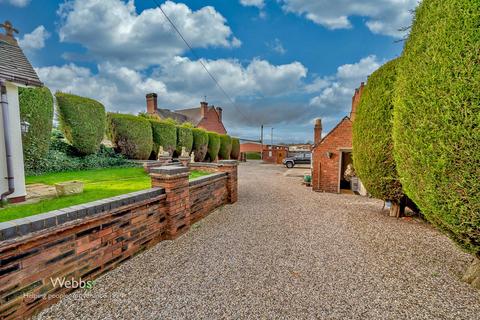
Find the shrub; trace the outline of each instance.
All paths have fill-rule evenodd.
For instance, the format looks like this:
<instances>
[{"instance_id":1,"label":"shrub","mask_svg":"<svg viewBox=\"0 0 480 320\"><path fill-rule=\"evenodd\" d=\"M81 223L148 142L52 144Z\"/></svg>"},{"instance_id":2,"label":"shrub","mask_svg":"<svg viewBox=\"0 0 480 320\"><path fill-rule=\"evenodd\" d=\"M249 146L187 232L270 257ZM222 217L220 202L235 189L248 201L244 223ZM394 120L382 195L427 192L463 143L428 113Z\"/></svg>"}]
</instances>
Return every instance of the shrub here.
<instances>
[{"instance_id":1,"label":"shrub","mask_svg":"<svg viewBox=\"0 0 480 320\"><path fill-rule=\"evenodd\" d=\"M227 160L230 159L230 156L232 148L232 142L231 137L225 134L221 134L223 135L220 135L220 143L219 158L223 160Z\"/></svg>"},{"instance_id":2,"label":"shrub","mask_svg":"<svg viewBox=\"0 0 480 320\"><path fill-rule=\"evenodd\" d=\"M218 133L214 132L208 132L208 151L207 153L209 161L213 162L217 160L219 151L220 149L220 136Z\"/></svg>"},{"instance_id":3,"label":"shrub","mask_svg":"<svg viewBox=\"0 0 480 320\"><path fill-rule=\"evenodd\" d=\"M246 152L246 159L249 160L261 160L262 156L261 158L261 153L259 152Z\"/></svg>"},{"instance_id":4,"label":"shrub","mask_svg":"<svg viewBox=\"0 0 480 320\"><path fill-rule=\"evenodd\" d=\"M190 154L193 144L193 137L192 128L191 128L187 126L179 125L181 126L177 126L177 143L176 150L177 156L180 156L182 152L182 148L185 147L186 153Z\"/></svg>"},{"instance_id":5,"label":"shrub","mask_svg":"<svg viewBox=\"0 0 480 320\"><path fill-rule=\"evenodd\" d=\"M232 142L231 159L233 159L238 160L240 156L240 142L239 138L232 138Z\"/></svg>"},{"instance_id":6,"label":"shrub","mask_svg":"<svg viewBox=\"0 0 480 320\"><path fill-rule=\"evenodd\" d=\"M65 138L62 132L56 128L53 128L51 133L50 144L50 150L59 151L68 155L74 155L76 154L76 150L71 146Z\"/></svg>"},{"instance_id":7,"label":"shrub","mask_svg":"<svg viewBox=\"0 0 480 320\"><path fill-rule=\"evenodd\" d=\"M108 121L108 135L115 146L115 150L120 153L131 159L137 159L141 160L148 159L152 150L153 141L152 128L149 121L144 118L128 114L110 113L107 115Z\"/></svg>"},{"instance_id":8,"label":"shrub","mask_svg":"<svg viewBox=\"0 0 480 320\"><path fill-rule=\"evenodd\" d=\"M396 78L396 67L399 60L393 60L384 65L370 76L364 90L356 112L355 120L353 124L353 157L355 170L365 187L372 196L384 200L389 200L396 204L399 204L403 194L396 167L393 157L393 140L392 136L393 102L394 85Z\"/></svg>"},{"instance_id":9,"label":"shrub","mask_svg":"<svg viewBox=\"0 0 480 320\"><path fill-rule=\"evenodd\" d=\"M193 149L195 156L195 160L196 162L200 162L204 160L207 154L208 150L208 139L209 137L207 131L198 128L194 128L193 130L192 128L193 138Z\"/></svg>"},{"instance_id":10,"label":"shrub","mask_svg":"<svg viewBox=\"0 0 480 320\"><path fill-rule=\"evenodd\" d=\"M178 124L178 123L175 119L171 118L165 118L167 119L162 119L162 121L163 121L170 124L177 126ZM158 117L161 119L159 116Z\"/></svg>"},{"instance_id":11,"label":"shrub","mask_svg":"<svg viewBox=\"0 0 480 320\"><path fill-rule=\"evenodd\" d=\"M29 167L34 167L37 160L45 157L49 149L51 129L52 131L54 109L53 104L53 98L49 89L45 87L37 88L25 88L19 87L19 97L20 113L22 121L28 121L30 125L28 133L22 135L24 159L25 165Z\"/></svg>"},{"instance_id":12,"label":"shrub","mask_svg":"<svg viewBox=\"0 0 480 320\"><path fill-rule=\"evenodd\" d=\"M161 147L171 155L172 155L175 150L177 141L177 130L176 126L171 124L164 121L160 121L151 119L149 121L151 125L152 129L153 141L153 153L156 159L157 158L160 145Z\"/></svg>"},{"instance_id":13,"label":"shrub","mask_svg":"<svg viewBox=\"0 0 480 320\"><path fill-rule=\"evenodd\" d=\"M129 167L138 166L133 162L128 160L121 155L115 153L113 149L102 146L97 154L85 156L75 156L69 155L61 151L56 150L51 147L44 158L38 159L34 168L27 166L25 168L26 176L39 175L49 173L70 171L77 170L84 170L100 168L119 167Z\"/></svg>"},{"instance_id":14,"label":"shrub","mask_svg":"<svg viewBox=\"0 0 480 320\"><path fill-rule=\"evenodd\" d=\"M394 123L393 128L394 154L404 191L419 206L426 218L445 232L466 250L480 257L480 145L480 66L479 62L480 42L479 22L480 18L480 2L468 0L446 0L440 1L424 0L417 9L414 23L399 64L394 103Z\"/></svg>"},{"instance_id":15,"label":"shrub","mask_svg":"<svg viewBox=\"0 0 480 320\"><path fill-rule=\"evenodd\" d=\"M58 118L61 130L64 134L66 138L79 154L83 155L94 154L99 150L101 142L105 133L105 122L106 118L104 106L95 100L74 95L57 92L56 96L58 108Z\"/></svg>"}]
</instances>

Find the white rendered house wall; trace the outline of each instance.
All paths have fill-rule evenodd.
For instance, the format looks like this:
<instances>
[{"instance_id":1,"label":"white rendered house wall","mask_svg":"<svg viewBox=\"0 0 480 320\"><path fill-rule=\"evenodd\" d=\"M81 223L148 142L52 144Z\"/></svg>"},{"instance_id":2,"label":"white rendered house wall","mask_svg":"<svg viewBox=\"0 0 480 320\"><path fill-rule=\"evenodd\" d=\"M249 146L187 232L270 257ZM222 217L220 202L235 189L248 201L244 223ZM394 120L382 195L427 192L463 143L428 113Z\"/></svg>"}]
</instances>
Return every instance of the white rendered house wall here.
<instances>
[{"instance_id":1,"label":"white rendered house wall","mask_svg":"<svg viewBox=\"0 0 480 320\"><path fill-rule=\"evenodd\" d=\"M10 134L13 159L13 169L15 192L7 198L14 198L26 196L24 165L21 128L20 123L21 122L20 115L18 93L18 88L14 83L8 82L6 84L7 92L9 117L10 121ZM4 133L3 122L0 120L0 193L6 192L8 189L7 175L6 156L4 138ZM0 107L0 117L2 117L2 111Z\"/></svg>"}]
</instances>

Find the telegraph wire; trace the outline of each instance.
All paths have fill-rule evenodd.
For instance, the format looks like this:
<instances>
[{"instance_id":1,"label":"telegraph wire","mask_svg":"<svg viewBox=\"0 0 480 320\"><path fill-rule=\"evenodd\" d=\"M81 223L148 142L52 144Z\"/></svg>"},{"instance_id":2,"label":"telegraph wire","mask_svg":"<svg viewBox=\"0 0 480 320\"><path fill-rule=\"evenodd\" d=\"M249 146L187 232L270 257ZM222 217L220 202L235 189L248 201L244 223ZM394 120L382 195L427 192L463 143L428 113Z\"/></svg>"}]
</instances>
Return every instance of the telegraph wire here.
<instances>
[{"instance_id":1,"label":"telegraph wire","mask_svg":"<svg viewBox=\"0 0 480 320\"><path fill-rule=\"evenodd\" d=\"M206 72L223 94L230 102L239 114L248 122L253 123L250 118L249 118L244 114L240 110L236 105L232 98L230 97L217 80L211 72L210 72L205 64L197 54L193 48L186 39L180 31L175 24L169 17L163 9L157 0L152 0L155 4L160 10L170 24L183 41L188 48L192 54L202 66Z\"/></svg>"}]
</instances>

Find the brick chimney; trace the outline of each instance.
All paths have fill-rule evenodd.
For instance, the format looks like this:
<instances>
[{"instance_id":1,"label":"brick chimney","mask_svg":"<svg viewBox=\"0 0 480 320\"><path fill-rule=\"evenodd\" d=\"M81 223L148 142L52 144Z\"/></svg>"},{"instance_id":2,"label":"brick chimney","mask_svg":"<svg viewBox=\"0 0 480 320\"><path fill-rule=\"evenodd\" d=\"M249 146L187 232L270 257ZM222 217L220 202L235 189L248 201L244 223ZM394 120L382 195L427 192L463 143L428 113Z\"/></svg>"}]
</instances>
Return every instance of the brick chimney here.
<instances>
[{"instance_id":1,"label":"brick chimney","mask_svg":"<svg viewBox=\"0 0 480 320\"><path fill-rule=\"evenodd\" d=\"M147 109L147 113L150 114L156 114L158 109L157 98L157 94L155 93L150 93L146 95Z\"/></svg>"},{"instance_id":2,"label":"brick chimney","mask_svg":"<svg viewBox=\"0 0 480 320\"><path fill-rule=\"evenodd\" d=\"M322 129L322 123L320 118L318 118L315 120L314 135L314 143L315 145L320 143L321 139Z\"/></svg>"},{"instance_id":3,"label":"brick chimney","mask_svg":"<svg viewBox=\"0 0 480 320\"><path fill-rule=\"evenodd\" d=\"M364 82L362 82L359 88L355 89L355 93L353 97L352 98L352 107L351 111L350 116L351 121L353 122L355 119L357 108L360 102L361 97L363 93L364 87Z\"/></svg>"},{"instance_id":4,"label":"brick chimney","mask_svg":"<svg viewBox=\"0 0 480 320\"><path fill-rule=\"evenodd\" d=\"M200 103L201 107L200 105L201 111L201 116L203 119L206 115L208 111L208 102L204 101Z\"/></svg>"},{"instance_id":5,"label":"brick chimney","mask_svg":"<svg viewBox=\"0 0 480 320\"><path fill-rule=\"evenodd\" d=\"M222 122L222 117L223 109L221 107L217 107L216 110L218 114L220 122L221 120Z\"/></svg>"}]
</instances>

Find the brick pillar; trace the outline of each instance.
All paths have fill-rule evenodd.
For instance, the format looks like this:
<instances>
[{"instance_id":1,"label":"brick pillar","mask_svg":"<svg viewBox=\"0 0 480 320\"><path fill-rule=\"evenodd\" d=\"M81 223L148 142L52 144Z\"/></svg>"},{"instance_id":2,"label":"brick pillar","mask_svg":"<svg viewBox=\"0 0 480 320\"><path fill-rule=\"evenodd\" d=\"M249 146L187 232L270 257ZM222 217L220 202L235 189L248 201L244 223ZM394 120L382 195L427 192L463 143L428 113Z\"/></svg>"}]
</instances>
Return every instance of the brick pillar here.
<instances>
[{"instance_id":1,"label":"brick pillar","mask_svg":"<svg viewBox=\"0 0 480 320\"><path fill-rule=\"evenodd\" d=\"M167 239L174 239L178 237L189 230L190 226L190 214L189 191L189 170L187 167L175 166L168 166L164 167L151 168L152 187L159 187L164 188L166 193L167 221Z\"/></svg>"},{"instance_id":2,"label":"brick pillar","mask_svg":"<svg viewBox=\"0 0 480 320\"><path fill-rule=\"evenodd\" d=\"M218 164L218 172L227 172L227 181L228 199L228 203L232 204L237 202L238 196L238 162L235 160L220 160Z\"/></svg>"}]
</instances>

